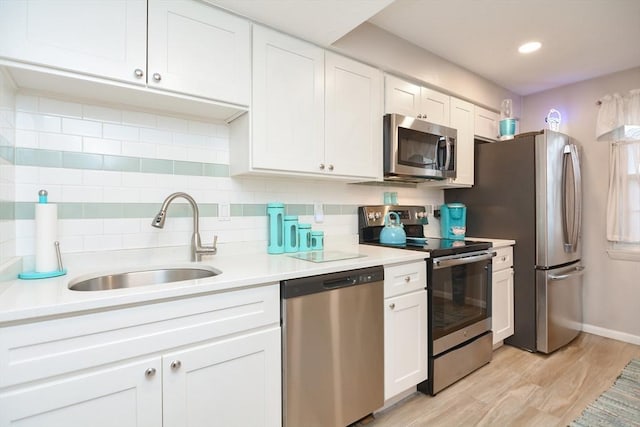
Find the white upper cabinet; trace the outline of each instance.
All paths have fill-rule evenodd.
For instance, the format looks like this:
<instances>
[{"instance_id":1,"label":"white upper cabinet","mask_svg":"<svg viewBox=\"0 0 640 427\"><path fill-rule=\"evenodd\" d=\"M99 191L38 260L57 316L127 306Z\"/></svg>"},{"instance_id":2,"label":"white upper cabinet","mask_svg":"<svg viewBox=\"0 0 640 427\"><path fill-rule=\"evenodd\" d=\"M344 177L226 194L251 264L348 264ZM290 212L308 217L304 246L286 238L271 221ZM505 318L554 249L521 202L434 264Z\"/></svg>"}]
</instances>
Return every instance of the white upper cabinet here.
<instances>
[{"instance_id":1,"label":"white upper cabinet","mask_svg":"<svg viewBox=\"0 0 640 427\"><path fill-rule=\"evenodd\" d=\"M414 84L391 75L385 75L385 113L394 113L412 117L417 117L422 114L421 107L420 86Z\"/></svg>"},{"instance_id":2,"label":"white upper cabinet","mask_svg":"<svg viewBox=\"0 0 640 427\"><path fill-rule=\"evenodd\" d=\"M148 87L159 88L248 106L250 95L250 24L244 20L197 1L171 0L149 0L148 43Z\"/></svg>"},{"instance_id":3,"label":"white upper cabinet","mask_svg":"<svg viewBox=\"0 0 640 427\"><path fill-rule=\"evenodd\" d=\"M0 57L108 78L141 85L145 84L146 58L147 2L143 0L122 0L118 1L88 0L83 1L71 0L0 0L0 26L2 33L0 40Z\"/></svg>"},{"instance_id":4,"label":"white upper cabinet","mask_svg":"<svg viewBox=\"0 0 640 427\"><path fill-rule=\"evenodd\" d=\"M322 172L321 167L324 160L324 50L311 44L265 28L254 26L253 60L252 145L253 149L251 155L253 168L269 170L282 170L308 172Z\"/></svg>"},{"instance_id":5,"label":"white upper cabinet","mask_svg":"<svg viewBox=\"0 0 640 427\"><path fill-rule=\"evenodd\" d=\"M422 119L432 123L438 124L446 126L450 126L450 98L449 96L433 90L423 87L421 89L421 101Z\"/></svg>"},{"instance_id":6,"label":"white upper cabinet","mask_svg":"<svg viewBox=\"0 0 640 427\"><path fill-rule=\"evenodd\" d=\"M374 68L330 52L326 52L325 62L325 163L330 173L367 178L382 178L382 73Z\"/></svg>"},{"instance_id":7,"label":"white upper cabinet","mask_svg":"<svg viewBox=\"0 0 640 427\"><path fill-rule=\"evenodd\" d=\"M481 107L477 106L475 108L475 121L474 125L475 129L475 136L481 139L489 141L496 141L498 138L499 132L498 128L500 115L497 113Z\"/></svg>"},{"instance_id":8,"label":"white upper cabinet","mask_svg":"<svg viewBox=\"0 0 640 427\"><path fill-rule=\"evenodd\" d=\"M0 58L10 69L18 85L45 91L113 102L226 119L246 109L250 100L251 45L250 22L220 10L204 2L187 0L0 0Z\"/></svg>"},{"instance_id":9,"label":"white upper cabinet","mask_svg":"<svg viewBox=\"0 0 640 427\"><path fill-rule=\"evenodd\" d=\"M385 113L396 113L425 120L431 123L449 126L450 118L450 105L449 96L431 89L414 84L407 81L391 75L385 75Z\"/></svg>"},{"instance_id":10,"label":"white upper cabinet","mask_svg":"<svg viewBox=\"0 0 640 427\"><path fill-rule=\"evenodd\" d=\"M312 44L266 28L254 26L253 37L252 109L250 115L242 116L231 123L230 165L232 175L249 173L306 176L359 181L381 179L382 167L382 87L380 70L332 53Z\"/></svg>"},{"instance_id":11,"label":"white upper cabinet","mask_svg":"<svg viewBox=\"0 0 640 427\"><path fill-rule=\"evenodd\" d=\"M451 116L450 127L457 129L456 152L456 178L450 180L450 184L454 186L472 186L474 182L474 105L468 102L452 97L451 98Z\"/></svg>"}]
</instances>

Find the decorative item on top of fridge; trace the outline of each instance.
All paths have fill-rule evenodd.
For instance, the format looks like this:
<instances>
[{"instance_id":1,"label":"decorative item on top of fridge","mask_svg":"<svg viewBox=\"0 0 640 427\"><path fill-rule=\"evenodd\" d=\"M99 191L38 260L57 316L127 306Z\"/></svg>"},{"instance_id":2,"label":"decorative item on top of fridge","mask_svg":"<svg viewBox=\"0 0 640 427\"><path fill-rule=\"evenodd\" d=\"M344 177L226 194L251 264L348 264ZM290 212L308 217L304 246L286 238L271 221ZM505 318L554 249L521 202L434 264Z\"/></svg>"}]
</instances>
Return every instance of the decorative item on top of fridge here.
<instances>
[{"instance_id":1,"label":"decorative item on top of fridge","mask_svg":"<svg viewBox=\"0 0 640 427\"><path fill-rule=\"evenodd\" d=\"M516 131L516 120L513 116L513 105L511 99L503 99L501 105L500 121L499 124L500 140L504 140L513 139Z\"/></svg>"},{"instance_id":2,"label":"decorative item on top of fridge","mask_svg":"<svg viewBox=\"0 0 640 427\"><path fill-rule=\"evenodd\" d=\"M562 118L561 119L561 114L558 110L551 108L549 112L545 118L545 122L546 122L549 130L555 131L559 131Z\"/></svg>"}]
</instances>

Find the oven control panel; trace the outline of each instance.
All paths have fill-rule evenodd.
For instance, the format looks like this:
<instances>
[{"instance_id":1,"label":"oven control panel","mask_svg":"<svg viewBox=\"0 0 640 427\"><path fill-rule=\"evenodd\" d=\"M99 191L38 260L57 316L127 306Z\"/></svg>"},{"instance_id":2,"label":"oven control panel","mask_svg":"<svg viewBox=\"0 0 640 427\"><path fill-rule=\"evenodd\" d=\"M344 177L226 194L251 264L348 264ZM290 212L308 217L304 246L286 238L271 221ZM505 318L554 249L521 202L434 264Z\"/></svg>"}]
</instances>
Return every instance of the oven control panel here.
<instances>
[{"instance_id":1,"label":"oven control panel","mask_svg":"<svg viewBox=\"0 0 640 427\"><path fill-rule=\"evenodd\" d=\"M361 227L383 226L384 224L385 216L390 212L395 212L399 217L401 221L404 225L423 225L428 224L428 216L425 206L419 206L385 205L378 205L376 206L361 206L359 209L359 220Z\"/></svg>"}]
</instances>

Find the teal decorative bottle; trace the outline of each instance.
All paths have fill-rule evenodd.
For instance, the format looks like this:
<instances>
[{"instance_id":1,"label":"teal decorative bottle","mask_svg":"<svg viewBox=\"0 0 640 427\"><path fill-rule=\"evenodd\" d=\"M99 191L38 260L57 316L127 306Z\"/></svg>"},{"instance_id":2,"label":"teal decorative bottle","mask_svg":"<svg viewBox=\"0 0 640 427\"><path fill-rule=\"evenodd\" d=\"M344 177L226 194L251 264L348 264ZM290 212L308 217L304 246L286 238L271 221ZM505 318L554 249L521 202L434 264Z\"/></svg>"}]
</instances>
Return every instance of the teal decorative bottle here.
<instances>
[{"instance_id":1,"label":"teal decorative bottle","mask_svg":"<svg viewBox=\"0 0 640 427\"><path fill-rule=\"evenodd\" d=\"M268 254L279 254L284 253L284 213L285 209L283 203L269 203L267 206L268 228Z\"/></svg>"},{"instance_id":2,"label":"teal decorative bottle","mask_svg":"<svg viewBox=\"0 0 640 427\"><path fill-rule=\"evenodd\" d=\"M285 243L284 251L288 253L298 251L298 217L294 216L286 215L284 218L284 245Z\"/></svg>"}]
</instances>

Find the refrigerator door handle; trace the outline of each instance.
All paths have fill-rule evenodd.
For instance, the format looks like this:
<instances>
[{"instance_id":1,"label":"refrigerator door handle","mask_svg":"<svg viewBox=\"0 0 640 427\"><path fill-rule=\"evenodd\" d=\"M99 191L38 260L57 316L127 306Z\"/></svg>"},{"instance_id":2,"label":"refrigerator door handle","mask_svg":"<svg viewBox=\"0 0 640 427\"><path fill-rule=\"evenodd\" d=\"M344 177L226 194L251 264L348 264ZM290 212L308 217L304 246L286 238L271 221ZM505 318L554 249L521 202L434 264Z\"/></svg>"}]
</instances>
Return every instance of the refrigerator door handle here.
<instances>
[{"instance_id":1,"label":"refrigerator door handle","mask_svg":"<svg viewBox=\"0 0 640 427\"><path fill-rule=\"evenodd\" d=\"M582 196L581 193L581 176L578 152L578 148L574 143L564 146L563 159L562 198L564 242L564 247L566 252L574 252L577 248L581 225ZM571 166L573 187L571 196L572 204L569 206L569 197L567 185L569 161Z\"/></svg>"},{"instance_id":2,"label":"refrigerator door handle","mask_svg":"<svg viewBox=\"0 0 640 427\"><path fill-rule=\"evenodd\" d=\"M574 276L581 275L584 273L584 269L586 269L582 266L578 266L577 268L576 266L574 271L566 274L558 275L554 275L550 274L549 277L550 280L563 280Z\"/></svg>"}]
</instances>

